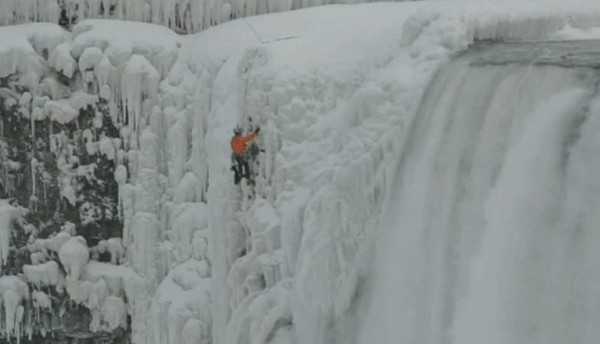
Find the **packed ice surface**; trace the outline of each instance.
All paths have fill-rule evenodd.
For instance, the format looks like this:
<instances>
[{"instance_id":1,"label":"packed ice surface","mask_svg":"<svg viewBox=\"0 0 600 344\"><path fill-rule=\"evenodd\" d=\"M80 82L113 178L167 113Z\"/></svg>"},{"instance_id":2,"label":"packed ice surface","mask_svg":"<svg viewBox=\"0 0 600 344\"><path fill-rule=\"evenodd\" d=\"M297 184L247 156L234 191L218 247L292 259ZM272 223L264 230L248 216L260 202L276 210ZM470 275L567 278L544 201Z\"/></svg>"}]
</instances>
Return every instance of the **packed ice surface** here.
<instances>
[{"instance_id":1,"label":"packed ice surface","mask_svg":"<svg viewBox=\"0 0 600 344\"><path fill-rule=\"evenodd\" d=\"M0 25L7 25L37 21L57 23L62 19L78 21L83 19L98 18L110 18L131 21L141 21L168 26L174 30L186 33L193 33L205 28L226 22L232 18L237 18L249 16L331 4L353 4L372 1L358 0L215 0L210 1L202 0L156 1L138 0L69 0L57 2L42 0L5 0L0 6Z\"/></svg>"},{"instance_id":2,"label":"packed ice surface","mask_svg":"<svg viewBox=\"0 0 600 344\"><path fill-rule=\"evenodd\" d=\"M473 189L473 197L451 203L457 163L463 161L455 149L478 146L456 139L479 118L468 120L478 99L460 102L459 87L432 79L442 66L476 40L537 40L597 38L600 4L530 3L483 4L457 1L322 7L233 21L193 36L180 36L162 26L109 20L89 20L78 23L71 34L45 25L0 28L0 36L18 31L16 42L0 50L2 58L13 58L13 50L26 57L4 65L0 75L23 72L33 98L21 101L35 118L48 118L62 124L74 122L82 108L101 99L107 102L121 136L115 140L82 133L88 155L100 154L115 162L114 177L119 189L119 217L124 223L123 238L106 238L90 249L74 229L49 238L31 240L32 263L23 277L33 284L54 282L49 255L54 254L65 268L66 290L71 299L91 310L93 331L111 330L127 324L126 315L130 316L133 343L250 343L254 344L386 342L404 337L439 343L447 329L470 344L480 338L466 326L481 311L477 306L501 307L476 319L481 329L490 330L495 319L511 315L526 292L504 293L498 303L485 301L490 266L502 268L504 278L526 273L517 257L503 266L499 249L490 246L503 227L524 228L519 210L529 200L527 192L562 178L555 174L545 176L523 191L514 180L534 178L536 166L518 167L535 155L554 172L558 142L541 140L539 129L561 134L565 116L585 91L568 93L551 104L555 116L514 123L515 132L489 139L518 141L526 127L537 141L487 147L498 159L498 185L492 192L489 164L476 165L484 171L472 171L475 182L488 186ZM474 292L461 300L455 323L448 325L436 310L449 311L449 272L436 262L444 261L452 247L445 245L448 232L438 238L424 228L445 228L445 221L467 219L469 228L482 227L470 213L484 214L491 226L470 273L467 268L478 246L467 235L464 239L471 255L462 256L461 276L473 276L466 285ZM238 123L247 130L260 125L259 146L264 149L258 158L256 186L235 186L230 168L229 138ZM428 88L440 87L439 98L463 107L452 135L444 136L444 121L425 122L426 111L438 102L421 103ZM67 149L60 150L65 139L57 136L53 153L61 157L62 196L75 203L76 180L90 175L85 167L72 172ZM550 85L575 89L584 87L561 70L550 81L523 90L534 99L552 94ZM60 87L44 68L78 79L82 88L76 92ZM474 86L493 86L505 73L492 68L475 76ZM11 319L18 316L19 288L7 289ZM501 333L498 338L514 340L539 324L526 320L517 332ZM408 317L404 323L379 321L377 307L397 318ZM591 178L575 187L573 209L581 200L579 190L594 186ZM422 190L439 187L440 199L429 204L429 195ZM93 257L109 252L112 263L99 263ZM446 179L435 178L439 167L452 172ZM44 308L44 295L35 294L35 303ZM501 192L514 189L517 199L507 198ZM553 294L549 292L535 300L539 306ZM510 238L501 236L502 248L509 249ZM592 308L578 315L596 319ZM528 246L520 246L507 251L522 254ZM422 288L430 278L439 289ZM594 327L588 326L585 338L594 338ZM536 246L543 264L548 253ZM93 125L101 128L105 120L97 116ZM405 306L416 313L394 313ZM568 220L576 222L581 218L573 211ZM483 209L489 191L492 206ZM0 227L9 239L11 226ZM38 53L48 48L48 62ZM466 78L467 67L454 72ZM413 186L407 191L401 189L402 182ZM37 40L43 32L53 39ZM381 256L374 255L374 246L382 249ZM542 224L534 223L532 228L541 232ZM497 104L513 103L510 96ZM26 60L36 68L22 68ZM594 305L593 292L586 295Z\"/></svg>"}]
</instances>

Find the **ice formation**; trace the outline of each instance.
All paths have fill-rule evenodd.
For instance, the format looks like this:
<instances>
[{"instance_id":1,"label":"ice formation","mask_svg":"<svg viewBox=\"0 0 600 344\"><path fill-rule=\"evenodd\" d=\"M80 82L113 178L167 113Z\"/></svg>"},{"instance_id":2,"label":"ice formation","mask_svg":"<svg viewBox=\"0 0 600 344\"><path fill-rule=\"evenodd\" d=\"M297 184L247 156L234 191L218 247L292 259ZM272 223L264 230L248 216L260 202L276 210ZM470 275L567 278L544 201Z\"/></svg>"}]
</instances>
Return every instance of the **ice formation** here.
<instances>
[{"instance_id":1,"label":"ice formation","mask_svg":"<svg viewBox=\"0 0 600 344\"><path fill-rule=\"evenodd\" d=\"M145 338L148 343L182 343L196 338L201 343L210 341L211 335L210 327L212 322L210 311L210 297L211 281L207 264L203 261L189 260L175 268L163 281L157 291L151 306L148 321L150 331ZM185 338L186 334L191 334L193 338Z\"/></svg>"},{"instance_id":2,"label":"ice formation","mask_svg":"<svg viewBox=\"0 0 600 344\"><path fill-rule=\"evenodd\" d=\"M125 249L122 242L122 238L111 238L107 240L103 240L98 243L97 249L98 253L109 253L111 258L111 263L116 265L121 264L125 262Z\"/></svg>"},{"instance_id":3,"label":"ice formation","mask_svg":"<svg viewBox=\"0 0 600 344\"><path fill-rule=\"evenodd\" d=\"M39 317L39 312L40 308L45 309L50 309L51 307L51 300L47 294L43 292L39 291L33 291L32 294L33 307L36 309L38 317Z\"/></svg>"},{"instance_id":4,"label":"ice formation","mask_svg":"<svg viewBox=\"0 0 600 344\"><path fill-rule=\"evenodd\" d=\"M58 253L61 247L68 241L72 238L70 234L66 232L62 231L48 238L44 239L35 239L35 241L28 246L28 250L33 254L40 253L37 257L38 260L45 259L44 257L46 256L48 251Z\"/></svg>"},{"instance_id":5,"label":"ice formation","mask_svg":"<svg viewBox=\"0 0 600 344\"><path fill-rule=\"evenodd\" d=\"M41 264L35 265L23 265L23 272L27 282L31 283L37 287L38 289L43 286L56 286L57 290L61 289L60 283L61 283L61 274L57 262L53 261L49 261Z\"/></svg>"},{"instance_id":6,"label":"ice formation","mask_svg":"<svg viewBox=\"0 0 600 344\"><path fill-rule=\"evenodd\" d=\"M47 286L64 287L71 302L90 311L92 332L112 331L129 326L133 343L305 343L350 342L358 339L366 342L376 334L358 331L357 314L373 261L372 249L380 230L382 208L391 198L403 152L414 145L421 101L438 68L476 40L537 40L598 35L596 26L600 8L594 4L574 10L558 4L547 8L534 5L480 5L446 2L325 7L234 21L196 35L182 37L162 26L106 20L81 20L69 34L54 25L40 24L0 28L0 76L19 75L30 96L7 97L30 121L51 121L57 128L72 128L91 163L84 164L74 156L73 139L61 131L50 133L51 155L56 156L61 196L78 209L83 225L97 218L118 218L123 224L122 238L112 234L86 241L72 225L49 237L32 230L27 246L31 263L23 266L23 280L15 276L0 276L0 290L6 315L5 336L22 335L23 300L30 298L39 312L53 304ZM178 1L179 8L201 9L199 18L175 12L163 2L117 1L112 15L97 12L109 3L78 1L78 18L104 16L162 23L192 32L228 18L322 4L318 1L259 2L247 4L240 13L239 2ZM261 125L257 186L233 186L228 139L237 123L247 129ZM112 214L80 200L83 181L101 188L94 176L104 160L111 168L107 173L118 189L118 205ZM59 21L51 12L38 13L50 2L12 1L1 4L18 14L12 19L0 14L0 22L38 20ZM0 201L0 257L7 262L12 228L23 210ZM475 293L466 302L454 329L458 337L472 340L463 321L473 318L484 296ZM515 167L528 158L514 152L499 183L509 188L514 175L526 173ZM513 218L489 210L495 234ZM474 265L475 290L485 289L486 267ZM413 175L424 178L434 171L435 159L425 161ZM563 117L558 113L540 126L559 133ZM481 328L490 329L494 319L506 313L493 313L481 318ZM412 261L413 234L404 242L406 261ZM504 209L510 206L498 190L490 200ZM499 253L490 248L482 259L497 265ZM43 197L43 178L32 172L37 181L35 195ZM557 167L556 155L538 155L545 163ZM432 307L445 303L441 291L433 293ZM75 80L76 91L59 82L64 77ZM569 103L582 98L582 92L560 98ZM424 200L402 197L402 204L423 204ZM423 210L403 207L407 219ZM435 317L432 327L438 330L446 326ZM412 306L411 293L398 296ZM81 131L78 126L87 119L92 124ZM67 273L63 282L58 261ZM18 33L12 42L1 38ZM531 127L533 137L544 136ZM379 326L375 314L368 320ZM411 319L398 328L409 328ZM506 247L510 240L500 237Z\"/></svg>"},{"instance_id":7,"label":"ice formation","mask_svg":"<svg viewBox=\"0 0 600 344\"><path fill-rule=\"evenodd\" d=\"M2 276L0 279L0 286L1 304L4 309L4 338L16 338L18 343L22 334L21 331L21 323L23 319L24 307L20 304L30 298L29 289L26 283L16 276Z\"/></svg>"},{"instance_id":8,"label":"ice formation","mask_svg":"<svg viewBox=\"0 0 600 344\"><path fill-rule=\"evenodd\" d=\"M67 274L67 278L77 280L81 274L84 267L89 259L89 251L85 239L80 236L71 239L61 246L60 250L58 252L59 259Z\"/></svg>"},{"instance_id":9,"label":"ice formation","mask_svg":"<svg viewBox=\"0 0 600 344\"><path fill-rule=\"evenodd\" d=\"M304 343L349 342L356 341L358 320L353 315L364 289L373 241L377 232L379 212L390 192L401 153L410 138L410 129L427 86L440 65L447 61L451 54L467 48L475 39L548 39L570 25L585 29L590 27L583 18L593 18L599 13L596 5L585 15L578 12L569 17L534 7L508 7L485 17L486 8L476 6L465 12L450 4L441 10L416 4L409 11L388 16L385 12L392 11L393 5L369 7L369 15L353 15L349 8L347 20L366 28L370 20L377 20L379 26L364 34L332 29L327 40L322 32L313 36L305 28L301 12L286 14L286 32L269 31L269 16L262 21L249 19L250 24L257 28L266 42L290 36L303 41L297 44L292 40L246 48L231 48L229 58L220 68L213 82L213 99L207 121L210 130L206 137L210 181L206 200L212 209L209 245L213 290L212 325L213 339L221 343L255 342ZM252 195L242 188L242 199L230 200L239 191L230 189L227 172L227 138L236 122L247 125L250 116L264 127L261 145L267 149L260 163L262 181L257 179L257 193ZM232 22L198 37L209 42L220 42L228 30L238 33ZM211 66L220 56L195 50L203 58L196 65ZM330 9L340 20L344 9ZM318 23L311 17L315 26L326 27L327 23ZM325 16L329 9L319 9L319 14ZM344 37L351 37L352 43L344 44Z\"/></svg>"},{"instance_id":10,"label":"ice formation","mask_svg":"<svg viewBox=\"0 0 600 344\"><path fill-rule=\"evenodd\" d=\"M5 265L7 261L9 253L10 239L14 224L22 215L22 210L12 205L8 202L4 200L0 200L0 265Z\"/></svg>"}]
</instances>

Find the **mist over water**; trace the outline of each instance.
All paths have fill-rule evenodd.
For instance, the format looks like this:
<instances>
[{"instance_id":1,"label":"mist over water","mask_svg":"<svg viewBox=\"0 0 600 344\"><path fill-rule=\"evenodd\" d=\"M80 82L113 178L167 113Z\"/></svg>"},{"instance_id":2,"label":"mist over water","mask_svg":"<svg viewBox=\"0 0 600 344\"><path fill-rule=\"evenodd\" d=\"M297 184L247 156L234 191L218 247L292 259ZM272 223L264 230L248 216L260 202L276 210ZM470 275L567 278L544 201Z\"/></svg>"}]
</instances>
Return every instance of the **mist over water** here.
<instances>
[{"instance_id":1,"label":"mist over water","mask_svg":"<svg viewBox=\"0 0 600 344\"><path fill-rule=\"evenodd\" d=\"M600 335L600 264L600 96L598 91L600 51L597 42L484 44L476 47L443 68L430 86L412 128L408 145L402 156L391 200L382 218L375 279L366 320L359 336L359 343L446 344L533 344L596 343Z\"/></svg>"}]
</instances>

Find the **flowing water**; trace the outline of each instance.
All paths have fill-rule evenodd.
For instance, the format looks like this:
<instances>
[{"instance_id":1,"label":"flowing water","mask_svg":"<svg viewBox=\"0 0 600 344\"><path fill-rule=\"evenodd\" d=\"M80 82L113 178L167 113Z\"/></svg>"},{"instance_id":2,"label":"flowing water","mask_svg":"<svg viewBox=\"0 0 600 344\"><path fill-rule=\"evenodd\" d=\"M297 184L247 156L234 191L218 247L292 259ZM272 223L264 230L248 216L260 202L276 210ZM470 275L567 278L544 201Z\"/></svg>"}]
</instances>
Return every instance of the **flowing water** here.
<instances>
[{"instance_id":1,"label":"flowing water","mask_svg":"<svg viewBox=\"0 0 600 344\"><path fill-rule=\"evenodd\" d=\"M395 190L381 221L379 251L374 285L367 317L359 338L360 343L445 344L556 344L597 343L600 338L600 164L600 43L596 41L579 42L479 44L443 68L430 86L414 124L396 176Z\"/></svg>"}]
</instances>

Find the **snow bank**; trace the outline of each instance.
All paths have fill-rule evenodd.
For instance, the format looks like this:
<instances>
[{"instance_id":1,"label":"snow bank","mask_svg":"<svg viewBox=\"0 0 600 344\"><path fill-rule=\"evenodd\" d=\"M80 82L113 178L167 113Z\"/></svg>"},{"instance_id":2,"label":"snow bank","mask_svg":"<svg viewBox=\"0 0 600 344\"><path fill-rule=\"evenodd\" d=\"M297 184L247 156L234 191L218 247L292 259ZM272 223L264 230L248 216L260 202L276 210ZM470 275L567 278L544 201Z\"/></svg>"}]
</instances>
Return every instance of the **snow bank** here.
<instances>
[{"instance_id":1,"label":"snow bank","mask_svg":"<svg viewBox=\"0 0 600 344\"><path fill-rule=\"evenodd\" d=\"M86 20L76 25L73 29L73 41L71 51L75 58L80 58L87 48L95 47L100 50L106 55L113 66L119 66L124 64L135 54L141 55L148 59L163 76L169 71L176 59L176 51L181 44L179 36L168 29L153 25L120 21L102 20ZM92 60L84 59L89 68L100 62L102 56L96 51ZM92 50L87 53L91 54Z\"/></svg>"},{"instance_id":2,"label":"snow bank","mask_svg":"<svg viewBox=\"0 0 600 344\"><path fill-rule=\"evenodd\" d=\"M19 71L25 74L22 79L27 86L34 88L41 78L43 71L43 60L39 55L52 53L53 49L68 38L68 34L61 28L57 25L51 24L28 24L0 28L0 62L0 77L4 78ZM0 11L4 13L13 13L9 12Z\"/></svg>"}]
</instances>

